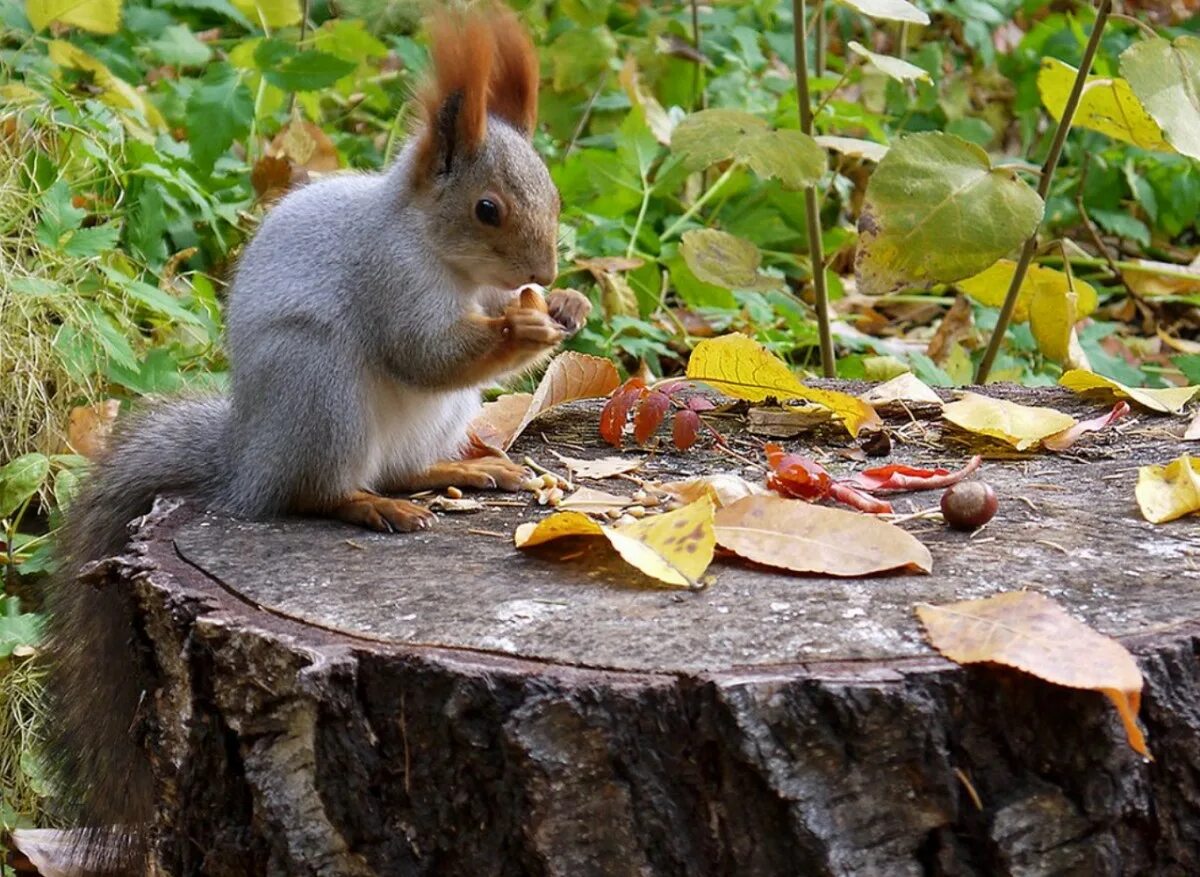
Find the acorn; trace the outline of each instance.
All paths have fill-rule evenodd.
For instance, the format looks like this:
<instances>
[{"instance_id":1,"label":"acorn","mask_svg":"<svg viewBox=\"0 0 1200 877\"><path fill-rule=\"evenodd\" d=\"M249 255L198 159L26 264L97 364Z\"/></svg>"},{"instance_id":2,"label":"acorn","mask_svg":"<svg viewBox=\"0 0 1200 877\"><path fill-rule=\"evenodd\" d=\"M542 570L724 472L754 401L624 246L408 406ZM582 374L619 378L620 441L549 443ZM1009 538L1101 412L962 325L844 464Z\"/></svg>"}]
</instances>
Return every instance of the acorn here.
<instances>
[{"instance_id":1,"label":"acorn","mask_svg":"<svg viewBox=\"0 0 1200 877\"><path fill-rule=\"evenodd\" d=\"M992 487L984 481L965 481L953 485L944 492L940 505L945 522L952 528L967 531L974 530L982 526L992 519L998 509L998 500Z\"/></svg>"}]
</instances>

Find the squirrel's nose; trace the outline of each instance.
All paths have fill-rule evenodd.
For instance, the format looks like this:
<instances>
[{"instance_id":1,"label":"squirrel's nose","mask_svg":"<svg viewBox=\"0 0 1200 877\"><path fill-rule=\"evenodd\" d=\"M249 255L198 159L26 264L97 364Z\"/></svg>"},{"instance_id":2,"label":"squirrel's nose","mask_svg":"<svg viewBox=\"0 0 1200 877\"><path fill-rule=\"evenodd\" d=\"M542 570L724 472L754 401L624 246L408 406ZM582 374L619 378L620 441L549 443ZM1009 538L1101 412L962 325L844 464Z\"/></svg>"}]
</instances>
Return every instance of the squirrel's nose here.
<instances>
[{"instance_id":1,"label":"squirrel's nose","mask_svg":"<svg viewBox=\"0 0 1200 877\"><path fill-rule=\"evenodd\" d=\"M530 282L538 284L544 287L549 288L553 283L557 275L557 265L540 267L529 275Z\"/></svg>"}]
</instances>

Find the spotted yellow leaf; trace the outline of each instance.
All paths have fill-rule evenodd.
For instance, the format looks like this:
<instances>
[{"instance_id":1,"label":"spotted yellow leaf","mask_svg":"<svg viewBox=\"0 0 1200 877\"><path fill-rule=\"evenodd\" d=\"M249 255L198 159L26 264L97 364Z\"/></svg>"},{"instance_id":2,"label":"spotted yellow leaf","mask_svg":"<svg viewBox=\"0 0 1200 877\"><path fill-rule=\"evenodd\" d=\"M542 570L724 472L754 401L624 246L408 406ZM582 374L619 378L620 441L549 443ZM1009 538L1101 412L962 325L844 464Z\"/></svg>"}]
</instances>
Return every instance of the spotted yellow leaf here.
<instances>
[{"instance_id":1,"label":"spotted yellow leaf","mask_svg":"<svg viewBox=\"0 0 1200 877\"><path fill-rule=\"evenodd\" d=\"M158 109L130 84L116 75L103 63L74 44L61 40L52 40L48 46L49 58L60 67L81 70L91 74L93 85L100 90L100 101L113 107L138 112L151 128L165 128L165 121Z\"/></svg>"},{"instance_id":2,"label":"spotted yellow leaf","mask_svg":"<svg viewBox=\"0 0 1200 877\"><path fill-rule=\"evenodd\" d=\"M963 429L1004 441L1018 450L1025 450L1035 446L1048 437L1074 426L1077 421L1071 416L1050 408L1029 406L968 392L959 400L943 407L943 418Z\"/></svg>"},{"instance_id":3,"label":"spotted yellow leaf","mask_svg":"<svg viewBox=\"0 0 1200 877\"><path fill-rule=\"evenodd\" d=\"M603 526L582 513L570 511L557 512L537 523L522 524L516 530L514 541L517 548L528 548L556 539L571 536L604 536L625 561L647 575L672 586L694 588L712 560L715 546L714 505L707 495L673 512L648 517L623 527Z\"/></svg>"},{"instance_id":4,"label":"spotted yellow leaf","mask_svg":"<svg viewBox=\"0 0 1200 877\"><path fill-rule=\"evenodd\" d=\"M1099 131L1111 138L1147 149L1168 152L1174 151L1164 136L1163 131L1142 105L1125 79L1088 75L1072 124L1076 127ZM1061 119L1078 72L1076 68L1056 59L1047 57L1043 59L1037 82L1043 104L1056 121Z\"/></svg>"},{"instance_id":5,"label":"spotted yellow leaf","mask_svg":"<svg viewBox=\"0 0 1200 877\"><path fill-rule=\"evenodd\" d=\"M843 424L852 435L856 435L861 429L880 425L879 417L869 405L856 397L841 392L811 388L801 382L786 363L751 338L736 333L701 341L693 351L688 363L687 376L693 380L700 381L729 396L758 403L770 397L782 400L803 399L829 409L841 418Z\"/></svg>"},{"instance_id":6,"label":"spotted yellow leaf","mask_svg":"<svg viewBox=\"0 0 1200 877\"><path fill-rule=\"evenodd\" d=\"M1109 378L1091 372L1075 369L1062 374L1059 384L1081 394L1093 391L1099 391L1117 398L1128 399L1148 409L1164 413L1182 413L1183 408L1200 390L1200 385L1151 389L1130 387Z\"/></svg>"},{"instance_id":7,"label":"spotted yellow leaf","mask_svg":"<svg viewBox=\"0 0 1200 877\"><path fill-rule=\"evenodd\" d=\"M1139 468L1138 480L1135 492L1138 503L1144 517L1152 523L1162 523L1192 514L1200 513L1200 460L1185 454L1164 466L1152 465Z\"/></svg>"}]
</instances>

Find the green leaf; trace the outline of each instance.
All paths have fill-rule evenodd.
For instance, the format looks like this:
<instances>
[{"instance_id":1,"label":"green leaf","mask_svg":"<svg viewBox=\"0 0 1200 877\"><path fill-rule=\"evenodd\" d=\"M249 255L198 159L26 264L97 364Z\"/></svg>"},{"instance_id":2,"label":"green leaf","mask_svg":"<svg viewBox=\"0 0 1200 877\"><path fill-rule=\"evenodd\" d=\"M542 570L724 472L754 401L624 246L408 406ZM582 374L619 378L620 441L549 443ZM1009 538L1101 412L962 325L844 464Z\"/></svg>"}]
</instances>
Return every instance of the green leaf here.
<instances>
[{"instance_id":1,"label":"green leaf","mask_svg":"<svg viewBox=\"0 0 1200 877\"><path fill-rule=\"evenodd\" d=\"M794 129L772 130L766 122L749 113L728 109L713 109L691 114L672 131L671 149L685 157L686 164L693 169L701 169L717 162L733 159L739 161L764 178L777 178L787 188L796 189L815 184L826 170L827 162L823 149L810 137Z\"/></svg>"},{"instance_id":2,"label":"green leaf","mask_svg":"<svg viewBox=\"0 0 1200 877\"><path fill-rule=\"evenodd\" d=\"M157 314L191 325L205 325L202 318L186 308L169 294L156 287L129 277L108 266L103 266L102 270L123 294Z\"/></svg>"},{"instance_id":3,"label":"green leaf","mask_svg":"<svg viewBox=\"0 0 1200 877\"><path fill-rule=\"evenodd\" d=\"M919 81L931 82L931 79L927 71L922 68L896 57L878 54L867 49L856 41L849 41L848 48L854 53L864 58L872 65L890 77L900 82Z\"/></svg>"},{"instance_id":4,"label":"green leaf","mask_svg":"<svg viewBox=\"0 0 1200 877\"><path fill-rule=\"evenodd\" d=\"M208 45L197 38L186 25L173 25L164 29L161 36L149 43L150 49L161 62L168 65L183 67L201 67L212 58L212 50Z\"/></svg>"},{"instance_id":5,"label":"green leaf","mask_svg":"<svg viewBox=\"0 0 1200 877\"><path fill-rule=\"evenodd\" d=\"M64 180L58 180L41 194L39 201L39 221L36 231L37 241L50 249L56 249L60 244L64 236L80 228L83 220L86 216L85 210L74 207L70 191Z\"/></svg>"},{"instance_id":6,"label":"green leaf","mask_svg":"<svg viewBox=\"0 0 1200 877\"><path fill-rule=\"evenodd\" d=\"M187 102L186 114L190 145L194 161L202 170L211 171L217 159L227 151L236 138L248 135L254 110L253 99L248 89L241 81L236 70L225 62L209 66L204 76L195 86Z\"/></svg>"},{"instance_id":7,"label":"green leaf","mask_svg":"<svg viewBox=\"0 0 1200 877\"><path fill-rule=\"evenodd\" d=\"M1034 190L1018 178L1012 168L993 168L984 149L952 136L936 132L907 136L892 145L870 179L858 225L860 235L855 267L860 292L876 294L955 281L979 273L1035 233L1045 206Z\"/></svg>"},{"instance_id":8,"label":"green leaf","mask_svg":"<svg viewBox=\"0 0 1200 877\"><path fill-rule=\"evenodd\" d=\"M14 459L0 469L0 518L7 518L20 508L22 504L39 490L49 473L50 465L49 460L45 455L38 453L30 453Z\"/></svg>"},{"instance_id":9,"label":"green leaf","mask_svg":"<svg viewBox=\"0 0 1200 877\"><path fill-rule=\"evenodd\" d=\"M115 34L120 27L121 7L121 0L26 0L25 9L27 17L35 29L41 31L54 21L94 33L103 34Z\"/></svg>"},{"instance_id":10,"label":"green leaf","mask_svg":"<svg viewBox=\"0 0 1200 877\"><path fill-rule=\"evenodd\" d=\"M300 22L302 13L299 0L232 0L234 6L257 26L265 25L267 29L273 29L292 26Z\"/></svg>"},{"instance_id":11,"label":"green leaf","mask_svg":"<svg viewBox=\"0 0 1200 877\"><path fill-rule=\"evenodd\" d=\"M258 19L253 23L239 10L227 0L154 0L154 6L182 9L188 9L210 11L230 19L247 30L253 30L257 27Z\"/></svg>"},{"instance_id":12,"label":"green leaf","mask_svg":"<svg viewBox=\"0 0 1200 877\"><path fill-rule=\"evenodd\" d=\"M715 229L701 229L685 232L682 237L680 250L688 266L698 279L730 290L739 289L773 288L779 286L779 282L760 274L758 270L761 260L761 255L757 246L751 242Z\"/></svg>"},{"instance_id":13,"label":"green leaf","mask_svg":"<svg viewBox=\"0 0 1200 877\"><path fill-rule=\"evenodd\" d=\"M1151 240L1151 234L1149 228L1140 220L1122 211L1094 210L1088 214L1106 231L1117 236L1137 241L1142 247L1149 247Z\"/></svg>"},{"instance_id":14,"label":"green leaf","mask_svg":"<svg viewBox=\"0 0 1200 877\"><path fill-rule=\"evenodd\" d=\"M116 247L120 234L120 226L114 222L108 224L79 229L71 233L70 237L62 247L62 251L69 256L82 259L94 257L112 251Z\"/></svg>"},{"instance_id":15,"label":"green leaf","mask_svg":"<svg viewBox=\"0 0 1200 877\"><path fill-rule=\"evenodd\" d=\"M876 142L862 139L827 135L822 135L814 138L818 145L828 150L874 162L880 161L888 151L888 146Z\"/></svg>"},{"instance_id":16,"label":"green leaf","mask_svg":"<svg viewBox=\"0 0 1200 877\"><path fill-rule=\"evenodd\" d=\"M21 614L0 614L0 659L8 659L18 647L35 647L40 641L42 634L42 618L34 613L25 613ZM9 599L15 601L15 597Z\"/></svg>"},{"instance_id":17,"label":"green leaf","mask_svg":"<svg viewBox=\"0 0 1200 877\"><path fill-rule=\"evenodd\" d=\"M264 70L264 76L268 82L286 91L313 91L328 87L344 76L354 71L356 65L333 55L317 51L306 51L295 55L273 69Z\"/></svg>"},{"instance_id":18,"label":"green leaf","mask_svg":"<svg viewBox=\"0 0 1200 877\"><path fill-rule=\"evenodd\" d=\"M930 21L928 15L915 6L903 0L838 0L844 4L871 18L914 23L926 26Z\"/></svg>"},{"instance_id":19,"label":"green leaf","mask_svg":"<svg viewBox=\"0 0 1200 877\"><path fill-rule=\"evenodd\" d=\"M1182 35L1173 42L1161 38L1134 42L1120 57L1121 71L1132 89L1164 132L1171 145L1181 153L1200 160L1200 37Z\"/></svg>"},{"instance_id":20,"label":"green leaf","mask_svg":"<svg viewBox=\"0 0 1200 877\"><path fill-rule=\"evenodd\" d=\"M561 92L582 87L594 88L594 84L607 69L609 60L617 55L617 47L615 39L607 28L572 28L565 31L548 47L543 51L543 56L550 60L552 71L552 83L554 91Z\"/></svg>"}]
</instances>

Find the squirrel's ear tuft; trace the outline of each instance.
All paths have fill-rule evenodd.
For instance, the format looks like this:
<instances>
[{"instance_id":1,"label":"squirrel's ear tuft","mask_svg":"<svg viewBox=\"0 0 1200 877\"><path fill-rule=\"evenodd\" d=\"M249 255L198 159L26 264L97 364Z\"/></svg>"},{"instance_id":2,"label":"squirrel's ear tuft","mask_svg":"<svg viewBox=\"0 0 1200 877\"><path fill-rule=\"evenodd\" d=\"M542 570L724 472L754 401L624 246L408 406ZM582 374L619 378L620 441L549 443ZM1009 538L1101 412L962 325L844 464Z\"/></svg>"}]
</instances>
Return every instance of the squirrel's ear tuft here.
<instances>
[{"instance_id":1,"label":"squirrel's ear tuft","mask_svg":"<svg viewBox=\"0 0 1200 877\"><path fill-rule=\"evenodd\" d=\"M431 30L432 74L418 96L425 119L419 142L416 172L419 179L427 179L435 174L446 172L459 154L471 155L481 146L486 135L489 83L492 74L496 43L489 22L480 16L443 13L435 18Z\"/></svg>"},{"instance_id":2,"label":"squirrel's ear tuft","mask_svg":"<svg viewBox=\"0 0 1200 877\"><path fill-rule=\"evenodd\" d=\"M508 10L496 10L491 17L491 26L495 44L495 58L490 77L488 110L531 137L536 124L539 77L538 59L529 36L514 14Z\"/></svg>"}]
</instances>

